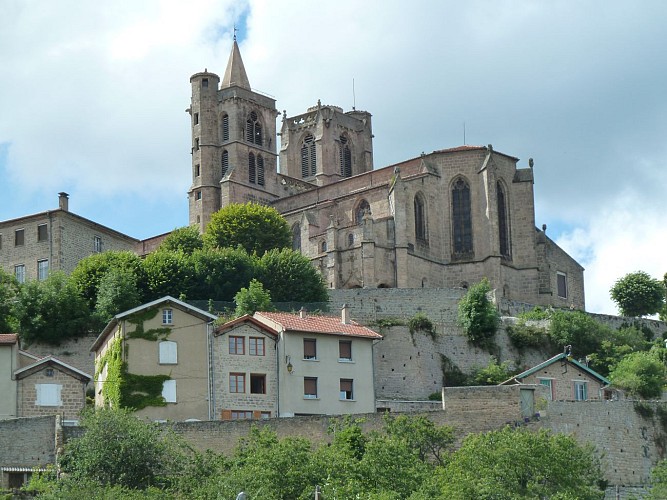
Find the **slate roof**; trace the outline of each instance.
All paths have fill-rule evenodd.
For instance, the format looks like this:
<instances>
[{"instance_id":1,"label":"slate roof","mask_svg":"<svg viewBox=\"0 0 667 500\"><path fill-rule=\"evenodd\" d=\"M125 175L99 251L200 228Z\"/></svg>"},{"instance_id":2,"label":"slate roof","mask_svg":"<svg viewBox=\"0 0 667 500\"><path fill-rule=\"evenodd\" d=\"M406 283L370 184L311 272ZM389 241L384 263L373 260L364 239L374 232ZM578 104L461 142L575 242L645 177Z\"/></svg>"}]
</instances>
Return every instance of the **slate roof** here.
<instances>
[{"instance_id":1,"label":"slate roof","mask_svg":"<svg viewBox=\"0 0 667 500\"><path fill-rule=\"evenodd\" d=\"M260 322L267 319L278 324L286 331L317 333L344 336L348 336L375 339L379 340L383 338L380 334L353 321L346 324L342 323L340 317L308 315L302 318L297 314L293 314L277 312L258 312L254 315Z\"/></svg>"}]
</instances>

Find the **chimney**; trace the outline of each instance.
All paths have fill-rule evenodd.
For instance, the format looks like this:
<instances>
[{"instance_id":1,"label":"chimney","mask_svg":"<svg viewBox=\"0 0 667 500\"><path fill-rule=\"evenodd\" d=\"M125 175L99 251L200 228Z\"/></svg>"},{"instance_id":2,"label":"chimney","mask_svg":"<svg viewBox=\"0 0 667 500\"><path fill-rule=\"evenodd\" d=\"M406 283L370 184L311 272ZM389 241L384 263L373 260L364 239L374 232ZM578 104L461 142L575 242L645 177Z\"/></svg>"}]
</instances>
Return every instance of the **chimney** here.
<instances>
[{"instance_id":1,"label":"chimney","mask_svg":"<svg viewBox=\"0 0 667 500\"><path fill-rule=\"evenodd\" d=\"M341 323L344 324L350 324L349 308L347 304L346 303L342 305L341 312Z\"/></svg>"},{"instance_id":2,"label":"chimney","mask_svg":"<svg viewBox=\"0 0 667 500\"><path fill-rule=\"evenodd\" d=\"M64 211L68 211L68 201L69 195L65 192L60 192L59 195L59 209L63 210Z\"/></svg>"},{"instance_id":3,"label":"chimney","mask_svg":"<svg viewBox=\"0 0 667 500\"><path fill-rule=\"evenodd\" d=\"M299 311L299 316L301 319L306 318L306 313L307 313L306 309L302 306L300 310Z\"/></svg>"}]
</instances>

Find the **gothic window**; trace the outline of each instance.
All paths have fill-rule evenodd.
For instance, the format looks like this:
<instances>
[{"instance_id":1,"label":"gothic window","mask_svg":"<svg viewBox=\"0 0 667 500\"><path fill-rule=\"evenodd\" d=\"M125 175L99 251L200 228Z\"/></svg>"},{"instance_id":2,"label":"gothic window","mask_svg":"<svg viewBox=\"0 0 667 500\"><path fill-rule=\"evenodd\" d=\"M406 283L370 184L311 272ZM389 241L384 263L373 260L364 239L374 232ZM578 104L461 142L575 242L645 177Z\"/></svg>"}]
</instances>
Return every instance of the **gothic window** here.
<instances>
[{"instance_id":1,"label":"gothic window","mask_svg":"<svg viewBox=\"0 0 667 500\"><path fill-rule=\"evenodd\" d=\"M367 211L370 215L370 205L366 200L362 200L358 205L355 214L355 222L360 226L363 222L363 218Z\"/></svg>"},{"instance_id":2,"label":"gothic window","mask_svg":"<svg viewBox=\"0 0 667 500\"><path fill-rule=\"evenodd\" d=\"M303 141L301 149L301 156L302 178L316 175L316 155L314 137L310 134L308 134Z\"/></svg>"},{"instance_id":3,"label":"gothic window","mask_svg":"<svg viewBox=\"0 0 667 500\"><path fill-rule=\"evenodd\" d=\"M248 173L249 179L248 177L249 182L254 184L256 181L256 169L255 156L253 153L249 153L248 166Z\"/></svg>"},{"instance_id":4,"label":"gothic window","mask_svg":"<svg viewBox=\"0 0 667 500\"><path fill-rule=\"evenodd\" d=\"M427 239L426 222L425 203L423 195L419 192L414 199L414 206L415 228L415 236L417 240L426 241Z\"/></svg>"},{"instance_id":5,"label":"gothic window","mask_svg":"<svg viewBox=\"0 0 667 500\"><path fill-rule=\"evenodd\" d=\"M257 181L258 185L264 186L265 182L264 177L264 164L263 157L259 155L257 157Z\"/></svg>"},{"instance_id":6,"label":"gothic window","mask_svg":"<svg viewBox=\"0 0 667 500\"><path fill-rule=\"evenodd\" d=\"M229 139L229 115L225 113L222 117L222 141L228 141Z\"/></svg>"},{"instance_id":7,"label":"gothic window","mask_svg":"<svg viewBox=\"0 0 667 500\"><path fill-rule=\"evenodd\" d=\"M468 258L472 256L473 248L472 224L471 209L470 187L464 179L460 178L452 185L452 213L453 235L453 252L455 257L460 258Z\"/></svg>"},{"instance_id":8,"label":"gothic window","mask_svg":"<svg viewBox=\"0 0 667 500\"><path fill-rule=\"evenodd\" d=\"M354 235L353 233L349 233L348 236L348 246L351 247L354 245Z\"/></svg>"},{"instance_id":9,"label":"gothic window","mask_svg":"<svg viewBox=\"0 0 667 500\"><path fill-rule=\"evenodd\" d=\"M229 154L227 150L223 150L222 153L221 157L222 177L226 175L229 168Z\"/></svg>"},{"instance_id":10,"label":"gothic window","mask_svg":"<svg viewBox=\"0 0 667 500\"><path fill-rule=\"evenodd\" d=\"M351 177L352 173L352 163L350 146L348 143L348 139L345 135L341 135L339 140L340 140L339 158L340 164L340 172L342 177Z\"/></svg>"},{"instance_id":11,"label":"gothic window","mask_svg":"<svg viewBox=\"0 0 667 500\"><path fill-rule=\"evenodd\" d=\"M501 183L497 181L497 203L498 217L499 239L499 249L501 256L508 260L511 258L510 245L510 239L507 206L507 202L504 189Z\"/></svg>"},{"instance_id":12,"label":"gothic window","mask_svg":"<svg viewBox=\"0 0 667 500\"><path fill-rule=\"evenodd\" d=\"M292 242L293 250L297 250L300 251L301 249L301 229L299 224L298 223L293 226L292 227Z\"/></svg>"},{"instance_id":13,"label":"gothic window","mask_svg":"<svg viewBox=\"0 0 667 500\"><path fill-rule=\"evenodd\" d=\"M249 116L246 123L246 141L253 144L262 145L262 128L260 123L259 123L257 114L253 110Z\"/></svg>"}]
</instances>

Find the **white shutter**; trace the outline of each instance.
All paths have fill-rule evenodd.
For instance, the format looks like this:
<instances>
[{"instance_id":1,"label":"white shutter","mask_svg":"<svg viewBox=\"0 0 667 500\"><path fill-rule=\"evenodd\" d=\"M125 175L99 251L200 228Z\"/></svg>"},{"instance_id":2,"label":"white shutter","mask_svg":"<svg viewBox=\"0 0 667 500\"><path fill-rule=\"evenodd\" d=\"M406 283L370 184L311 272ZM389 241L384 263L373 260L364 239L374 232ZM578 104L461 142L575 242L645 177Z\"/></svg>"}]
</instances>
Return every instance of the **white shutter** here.
<instances>
[{"instance_id":1,"label":"white shutter","mask_svg":"<svg viewBox=\"0 0 667 500\"><path fill-rule=\"evenodd\" d=\"M162 395L167 403L176 403L176 380L166 380L163 384Z\"/></svg>"},{"instance_id":2,"label":"white shutter","mask_svg":"<svg viewBox=\"0 0 667 500\"><path fill-rule=\"evenodd\" d=\"M172 341L163 341L159 343L159 364L177 364L177 343Z\"/></svg>"},{"instance_id":3,"label":"white shutter","mask_svg":"<svg viewBox=\"0 0 667 500\"><path fill-rule=\"evenodd\" d=\"M61 395L62 385L58 384L36 384L36 399L35 404L38 406L62 406Z\"/></svg>"}]
</instances>

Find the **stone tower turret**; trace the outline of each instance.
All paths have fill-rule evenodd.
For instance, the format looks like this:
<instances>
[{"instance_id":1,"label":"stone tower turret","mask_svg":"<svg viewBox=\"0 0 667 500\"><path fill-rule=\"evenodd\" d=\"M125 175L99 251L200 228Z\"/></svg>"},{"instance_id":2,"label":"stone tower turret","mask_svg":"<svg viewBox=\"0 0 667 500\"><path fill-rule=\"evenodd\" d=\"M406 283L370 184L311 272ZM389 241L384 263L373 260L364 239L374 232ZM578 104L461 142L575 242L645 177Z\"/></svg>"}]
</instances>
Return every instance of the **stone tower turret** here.
<instances>
[{"instance_id":1,"label":"stone tower turret","mask_svg":"<svg viewBox=\"0 0 667 500\"><path fill-rule=\"evenodd\" d=\"M236 40L235 39L222 82L216 74L205 72L191 76L192 92L192 103L188 111L191 115L193 148L192 166L193 184L189 191L189 223L198 225L202 232L214 212L230 203L254 202L268 204L275 198L278 191L277 173L276 132L276 117L275 100L251 89Z\"/></svg>"}]
</instances>

